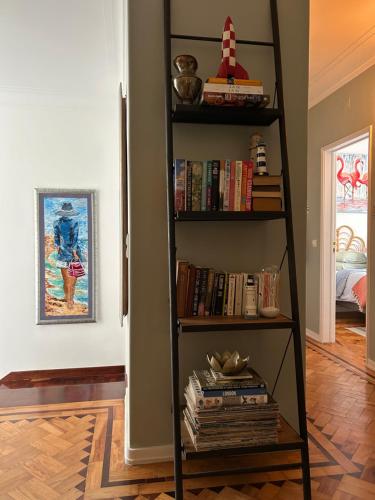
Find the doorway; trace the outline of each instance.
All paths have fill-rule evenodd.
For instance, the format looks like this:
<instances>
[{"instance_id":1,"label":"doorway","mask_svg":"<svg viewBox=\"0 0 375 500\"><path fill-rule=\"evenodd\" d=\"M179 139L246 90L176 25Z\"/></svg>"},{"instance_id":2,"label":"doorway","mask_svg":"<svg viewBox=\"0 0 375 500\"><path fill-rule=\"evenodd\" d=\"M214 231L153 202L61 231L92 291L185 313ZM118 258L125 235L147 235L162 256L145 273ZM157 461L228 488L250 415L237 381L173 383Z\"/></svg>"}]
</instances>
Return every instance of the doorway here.
<instances>
[{"instance_id":1,"label":"doorway","mask_svg":"<svg viewBox=\"0 0 375 500\"><path fill-rule=\"evenodd\" d=\"M369 154L370 128L322 148L321 244L320 249L321 264L320 275L320 341L324 343L347 343L349 348L356 349L359 345L365 355L366 349L366 333L368 326L366 311L369 283L367 271L367 260L369 240L368 235L369 219L368 215L369 197Z\"/></svg>"}]
</instances>

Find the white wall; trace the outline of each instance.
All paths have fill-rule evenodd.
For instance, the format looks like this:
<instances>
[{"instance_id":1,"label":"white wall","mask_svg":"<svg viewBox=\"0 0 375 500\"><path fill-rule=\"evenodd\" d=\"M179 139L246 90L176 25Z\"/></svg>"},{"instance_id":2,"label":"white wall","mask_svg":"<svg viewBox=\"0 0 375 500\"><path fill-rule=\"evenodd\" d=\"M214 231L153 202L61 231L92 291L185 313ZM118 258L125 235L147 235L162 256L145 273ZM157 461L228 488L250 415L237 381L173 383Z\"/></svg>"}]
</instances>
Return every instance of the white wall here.
<instances>
[{"instance_id":1,"label":"white wall","mask_svg":"<svg viewBox=\"0 0 375 500\"><path fill-rule=\"evenodd\" d=\"M30 3L25 0L7 0L2 2L2 18L0 34L0 58L4 63L0 79L0 232L1 236L0 253L1 270L0 293L0 378L11 371L124 364L125 354L125 333L119 322L120 269L119 244L120 235L119 210L119 76L122 70L119 66L118 50L113 33L117 30L116 2L78 0L65 2L38 0ZM97 324L35 325L35 247L34 192L36 188L72 188L93 189L97 190L97 241L98 315Z\"/></svg>"}]
</instances>

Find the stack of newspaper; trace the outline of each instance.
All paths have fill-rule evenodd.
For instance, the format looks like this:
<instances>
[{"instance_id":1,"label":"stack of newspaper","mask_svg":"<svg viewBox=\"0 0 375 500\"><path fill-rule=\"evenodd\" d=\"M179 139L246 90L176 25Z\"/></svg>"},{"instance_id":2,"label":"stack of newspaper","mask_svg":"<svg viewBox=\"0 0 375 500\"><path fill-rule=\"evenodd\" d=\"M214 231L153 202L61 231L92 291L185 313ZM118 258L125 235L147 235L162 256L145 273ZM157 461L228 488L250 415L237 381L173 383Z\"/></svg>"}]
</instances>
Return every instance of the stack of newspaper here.
<instances>
[{"instance_id":1,"label":"stack of newspaper","mask_svg":"<svg viewBox=\"0 0 375 500\"><path fill-rule=\"evenodd\" d=\"M224 448L232 448L258 446L269 444L274 444L278 442L279 415L279 406L267 393L267 386L264 380L253 370L247 369L239 376L244 378L228 378L212 370L204 370L194 371L185 390L186 407L183 412L185 425L196 451L205 451Z\"/></svg>"}]
</instances>

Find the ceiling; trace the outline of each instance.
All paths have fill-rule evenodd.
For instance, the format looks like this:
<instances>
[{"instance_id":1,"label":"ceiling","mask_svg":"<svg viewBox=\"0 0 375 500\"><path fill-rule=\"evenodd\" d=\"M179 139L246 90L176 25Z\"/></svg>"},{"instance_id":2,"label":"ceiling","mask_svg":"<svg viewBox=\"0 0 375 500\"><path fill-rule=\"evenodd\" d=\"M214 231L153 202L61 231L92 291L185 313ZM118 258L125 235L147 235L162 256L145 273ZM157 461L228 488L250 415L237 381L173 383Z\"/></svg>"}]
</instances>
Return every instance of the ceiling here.
<instances>
[{"instance_id":1,"label":"ceiling","mask_svg":"<svg viewBox=\"0 0 375 500\"><path fill-rule=\"evenodd\" d=\"M119 82L119 75L121 71L122 19L120 10L123 3L119 0L0 0L0 58L1 62L0 83L0 93L44 95L58 95L66 97L104 96L113 90L113 81Z\"/></svg>"},{"instance_id":2,"label":"ceiling","mask_svg":"<svg viewBox=\"0 0 375 500\"><path fill-rule=\"evenodd\" d=\"M309 106L312 107L346 83L357 76L375 63L375 0L310 0L310 52L309 75Z\"/></svg>"}]
</instances>

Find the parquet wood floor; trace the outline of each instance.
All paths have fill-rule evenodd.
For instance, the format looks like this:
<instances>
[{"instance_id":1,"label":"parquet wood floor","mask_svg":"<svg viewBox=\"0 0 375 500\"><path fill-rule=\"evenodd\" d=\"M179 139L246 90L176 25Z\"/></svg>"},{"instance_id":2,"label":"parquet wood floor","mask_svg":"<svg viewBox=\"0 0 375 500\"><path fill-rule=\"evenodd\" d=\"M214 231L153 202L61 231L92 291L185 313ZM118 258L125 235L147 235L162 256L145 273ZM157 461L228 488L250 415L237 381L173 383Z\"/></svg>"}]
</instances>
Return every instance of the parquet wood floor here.
<instances>
[{"instance_id":1,"label":"parquet wood floor","mask_svg":"<svg viewBox=\"0 0 375 500\"><path fill-rule=\"evenodd\" d=\"M108 400L0 408L0 499L34 500L71 499L92 499L167 500L173 498L173 472L171 462L138 466L126 466L123 461L123 438L124 416L122 399ZM361 372L312 345L307 351L307 394L313 500L360 500L375 499L375 382L365 377ZM302 500L301 471L293 466L298 460L298 454L293 452L280 452L271 454L246 457L234 457L226 460L225 467L231 463L239 468L241 464L274 465L272 472L229 475L214 475L224 465L220 459L184 463L185 471L193 474L185 483L186 490L184 496L185 500L232 500L261 499ZM208 467L213 473L211 477L193 477L195 473Z\"/></svg>"}]
</instances>

